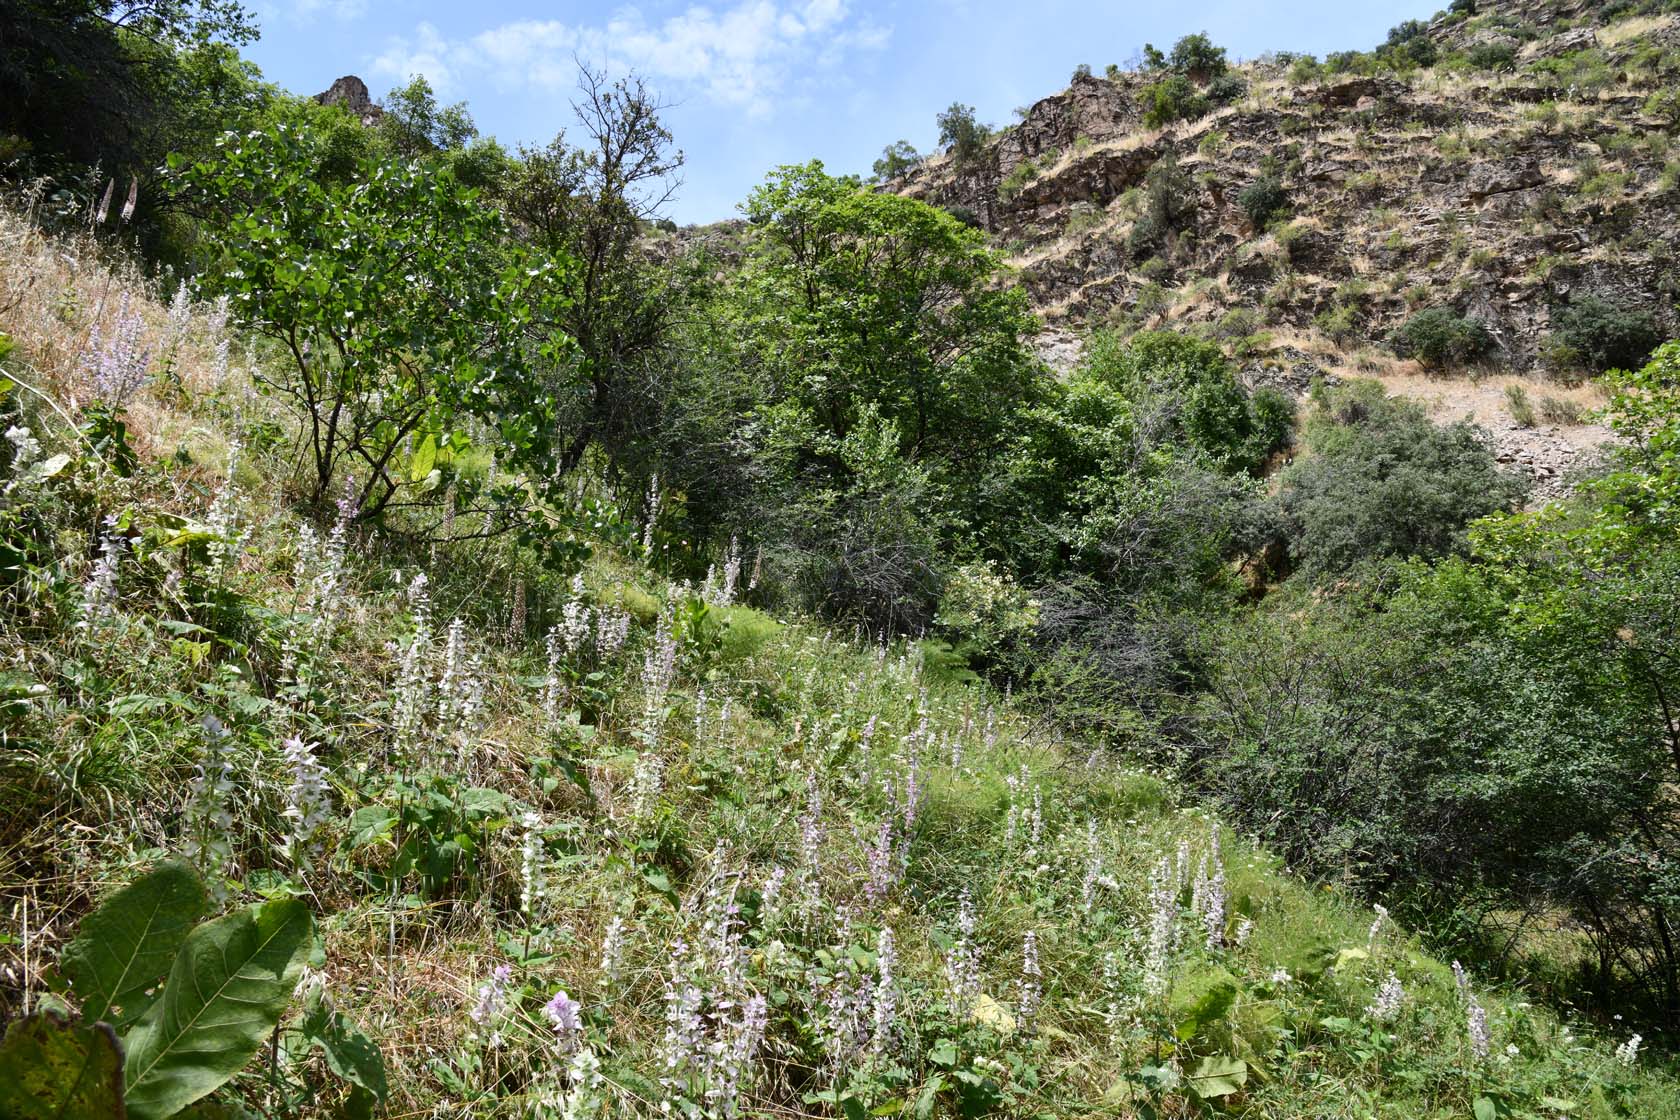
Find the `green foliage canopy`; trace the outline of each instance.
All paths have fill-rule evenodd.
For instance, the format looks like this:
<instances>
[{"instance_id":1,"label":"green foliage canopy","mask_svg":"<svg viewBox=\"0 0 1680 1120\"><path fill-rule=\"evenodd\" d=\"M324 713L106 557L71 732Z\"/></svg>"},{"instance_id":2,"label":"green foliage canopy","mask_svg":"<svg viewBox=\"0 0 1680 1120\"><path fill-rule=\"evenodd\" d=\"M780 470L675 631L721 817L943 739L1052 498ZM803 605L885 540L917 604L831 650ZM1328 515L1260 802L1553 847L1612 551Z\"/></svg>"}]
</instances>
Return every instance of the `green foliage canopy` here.
<instances>
[{"instance_id":1,"label":"green foliage canopy","mask_svg":"<svg viewBox=\"0 0 1680 1120\"><path fill-rule=\"evenodd\" d=\"M358 474L358 503L365 516L377 515L405 485L430 481L433 464L415 472L398 456L408 447L460 449L470 438L468 417L494 431L506 460L546 479L557 437L553 408L558 384L573 374L567 337L532 337L559 302L564 260L509 244L498 216L444 170L414 161L360 160L351 182L338 183L316 173L328 152L315 132L282 125L263 132L223 138L213 159L181 169L184 198L223 231L223 257L207 278L206 289L229 294L238 317L275 342L285 355L286 376L262 379L266 388L287 400L301 413L311 459L311 501L321 502L346 464Z\"/></svg>"}]
</instances>

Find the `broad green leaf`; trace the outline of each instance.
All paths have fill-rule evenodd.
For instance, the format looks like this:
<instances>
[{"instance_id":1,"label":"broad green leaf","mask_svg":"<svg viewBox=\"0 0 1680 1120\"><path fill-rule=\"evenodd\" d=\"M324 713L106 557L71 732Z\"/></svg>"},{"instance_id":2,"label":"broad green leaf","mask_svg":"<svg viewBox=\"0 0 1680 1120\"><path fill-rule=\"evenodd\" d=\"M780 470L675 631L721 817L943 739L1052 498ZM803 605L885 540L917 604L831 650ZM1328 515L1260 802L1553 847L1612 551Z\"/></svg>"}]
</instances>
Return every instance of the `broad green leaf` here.
<instances>
[{"instance_id":1,"label":"broad green leaf","mask_svg":"<svg viewBox=\"0 0 1680 1120\"><path fill-rule=\"evenodd\" d=\"M1176 1028L1176 1037L1182 1041L1188 1041L1200 1036L1210 1027L1224 1019L1234 1004L1238 993L1237 985L1231 979L1221 978L1208 986L1183 1015Z\"/></svg>"},{"instance_id":2,"label":"broad green leaf","mask_svg":"<svg viewBox=\"0 0 1680 1120\"><path fill-rule=\"evenodd\" d=\"M218 1088L246 1064L278 1021L290 997L311 942L312 922L306 906L296 899L281 899L238 911L194 929L179 950L160 999L126 1039L129 1054L126 1073L129 1111L138 1120L162 1120Z\"/></svg>"},{"instance_id":3,"label":"broad green leaf","mask_svg":"<svg viewBox=\"0 0 1680 1120\"><path fill-rule=\"evenodd\" d=\"M1247 1063L1242 1060L1224 1056L1211 1056L1203 1059L1189 1073L1186 1078L1188 1086L1195 1095L1204 1100L1214 1099L1238 1093L1246 1083L1248 1071Z\"/></svg>"},{"instance_id":4,"label":"broad green leaf","mask_svg":"<svg viewBox=\"0 0 1680 1120\"><path fill-rule=\"evenodd\" d=\"M1473 1113L1476 1120L1499 1120L1510 1115L1510 1110L1500 1098L1485 1094L1477 1097L1473 1103Z\"/></svg>"},{"instance_id":5,"label":"broad green leaf","mask_svg":"<svg viewBox=\"0 0 1680 1120\"><path fill-rule=\"evenodd\" d=\"M81 923L77 937L64 948L59 966L80 999L83 1013L89 1021L107 1020L121 1028L139 1018L151 1001L145 994L168 971L176 952L205 911L206 891L196 874L184 864L173 862L160 865L111 896Z\"/></svg>"},{"instance_id":6,"label":"broad green leaf","mask_svg":"<svg viewBox=\"0 0 1680 1120\"><path fill-rule=\"evenodd\" d=\"M1369 954L1366 950L1358 948L1344 948L1337 953L1333 967L1338 970L1353 962L1369 959Z\"/></svg>"},{"instance_id":7,"label":"broad green leaf","mask_svg":"<svg viewBox=\"0 0 1680 1120\"><path fill-rule=\"evenodd\" d=\"M10 1120L79 1120L93 1118L122 1120L125 1115L122 1088L123 1055L114 1033L108 1024L74 1025L57 1013L36 1013L13 1023L0 1043L0 1116Z\"/></svg>"},{"instance_id":8,"label":"broad green leaf","mask_svg":"<svg viewBox=\"0 0 1680 1120\"><path fill-rule=\"evenodd\" d=\"M933 1115L939 1093L944 1089L946 1084L944 1078L938 1075L934 1075L926 1082L915 1104L914 1113L918 1120L929 1120Z\"/></svg>"},{"instance_id":9,"label":"broad green leaf","mask_svg":"<svg viewBox=\"0 0 1680 1120\"><path fill-rule=\"evenodd\" d=\"M1156 1093L1167 1093L1175 1091L1182 1083L1182 1079L1176 1067L1169 1065L1146 1065L1139 1071L1139 1079L1147 1088Z\"/></svg>"},{"instance_id":10,"label":"broad green leaf","mask_svg":"<svg viewBox=\"0 0 1680 1120\"><path fill-rule=\"evenodd\" d=\"M302 1029L312 1047L319 1047L324 1053L329 1070L342 1080L367 1092L383 1104L388 1090L385 1068L380 1050L347 1016L331 1009L317 997L311 1001L302 1023Z\"/></svg>"},{"instance_id":11,"label":"broad green leaf","mask_svg":"<svg viewBox=\"0 0 1680 1120\"><path fill-rule=\"evenodd\" d=\"M975 1022L988 1027L1002 1035L1010 1035L1015 1031L1016 1023L1014 1016L1001 1004L988 994L980 993L975 999L970 1012L971 1019Z\"/></svg>"},{"instance_id":12,"label":"broad green leaf","mask_svg":"<svg viewBox=\"0 0 1680 1120\"><path fill-rule=\"evenodd\" d=\"M435 436L427 434L417 443L410 465L410 480L417 483L426 479L433 471L437 458L438 448Z\"/></svg>"},{"instance_id":13,"label":"broad green leaf","mask_svg":"<svg viewBox=\"0 0 1680 1120\"><path fill-rule=\"evenodd\" d=\"M37 481L49 479L58 474L71 461L71 457L64 453L59 453L45 460L36 466L31 473L32 477Z\"/></svg>"}]
</instances>

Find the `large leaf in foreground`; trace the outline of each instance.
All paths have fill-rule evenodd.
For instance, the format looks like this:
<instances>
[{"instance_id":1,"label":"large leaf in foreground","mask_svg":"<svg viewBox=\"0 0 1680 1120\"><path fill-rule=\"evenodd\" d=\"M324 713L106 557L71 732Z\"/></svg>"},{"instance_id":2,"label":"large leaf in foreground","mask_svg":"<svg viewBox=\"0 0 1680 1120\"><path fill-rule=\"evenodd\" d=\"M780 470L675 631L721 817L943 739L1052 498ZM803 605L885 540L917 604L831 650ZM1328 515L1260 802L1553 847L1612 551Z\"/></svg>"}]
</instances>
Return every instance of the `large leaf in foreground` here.
<instances>
[{"instance_id":1,"label":"large leaf in foreground","mask_svg":"<svg viewBox=\"0 0 1680 1120\"><path fill-rule=\"evenodd\" d=\"M203 914L206 902L205 888L194 872L180 863L164 863L110 897L81 923L77 937L65 947L59 966L80 999L84 1016L88 1021L106 1020L121 1028L138 1019L151 1003L145 992L164 975L184 940Z\"/></svg>"},{"instance_id":2,"label":"large leaf in foreground","mask_svg":"<svg viewBox=\"0 0 1680 1120\"><path fill-rule=\"evenodd\" d=\"M1246 1083L1248 1072L1247 1062L1227 1056L1210 1056L1204 1058L1186 1076L1187 1085L1195 1095L1204 1100L1211 1100L1239 1093Z\"/></svg>"},{"instance_id":3,"label":"large leaf in foreground","mask_svg":"<svg viewBox=\"0 0 1680 1120\"><path fill-rule=\"evenodd\" d=\"M112 1029L107 1024L75 1025L54 1012L37 1013L12 1023L0 1045L0 1116L8 1120L77 1120L93 1118L120 1120L124 1116L122 1082L123 1057Z\"/></svg>"},{"instance_id":4,"label":"large leaf in foreground","mask_svg":"<svg viewBox=\"0 0 1680 1120\"><path fill-rule=\"evenodd\" d=\"M281 899L230 914L196 928L180 948L160 999L128 1038L127 1084L129 1113L138 1120L161 1120L215 1090L243 1068L278 1021L295 986L311 940L311 919L305 904L293 899Z\"/></svg>"},{"instance_id":5,"label":"large leaf in foreground","mask_svg":"<svg viewBox=\"0 0 1680 1120\"><path fill-rule=\"evenodd\" d=\"M317 995L308 1003L300 1028L312 1047L318 1047L324 1052L328 1066L332 1073L382 1104L389 1092L382 1055L377 1046L347 1016L333 1010Z\"/></svg>"}]
</instances>

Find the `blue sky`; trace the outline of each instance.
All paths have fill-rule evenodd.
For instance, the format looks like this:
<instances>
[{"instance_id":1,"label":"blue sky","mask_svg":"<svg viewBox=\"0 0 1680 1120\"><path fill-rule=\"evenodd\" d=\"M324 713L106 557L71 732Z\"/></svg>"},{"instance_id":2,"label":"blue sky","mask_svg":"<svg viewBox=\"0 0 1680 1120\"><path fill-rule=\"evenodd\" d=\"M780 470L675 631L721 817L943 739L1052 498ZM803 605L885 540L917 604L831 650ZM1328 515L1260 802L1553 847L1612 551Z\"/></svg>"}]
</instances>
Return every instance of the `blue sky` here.
<instances>
[{"instance_id":1,"label":"blue sky","mask_svg":"<svg viewBox=\"0 0 1680 1120\"><path fill-rule=\"evenodd\" d=\"M633 67L674 103L667 120L687 158L682 187L669 212L680 222L703 222L734 216L736 203L775 165L821 157L831 172L865 172L886 144L902 137L926 152L936 140L935 114L956 100L976 106L981 118L1002 125L1014 119L1013 110L1063 88L1075 65L1126 62L1147 41L1165 47L1182 34L1203 29L1238 58L1282 49L1315 52L1372 47L1398 20L1430 16L1436 5L1398 0L1302 0L1191 0L1179 3L1077 2L1070 0L742 0L624 5L529 0L465 3L438 0L254 0L263 35L247 52L271 79L297 93L315 93L348 72L365 78L376 99L414 73L425 74L445 100L466 100L482 131L507 143L544 142L570 124L575 55L617 72Z\"/></svg>"}]
</instances>

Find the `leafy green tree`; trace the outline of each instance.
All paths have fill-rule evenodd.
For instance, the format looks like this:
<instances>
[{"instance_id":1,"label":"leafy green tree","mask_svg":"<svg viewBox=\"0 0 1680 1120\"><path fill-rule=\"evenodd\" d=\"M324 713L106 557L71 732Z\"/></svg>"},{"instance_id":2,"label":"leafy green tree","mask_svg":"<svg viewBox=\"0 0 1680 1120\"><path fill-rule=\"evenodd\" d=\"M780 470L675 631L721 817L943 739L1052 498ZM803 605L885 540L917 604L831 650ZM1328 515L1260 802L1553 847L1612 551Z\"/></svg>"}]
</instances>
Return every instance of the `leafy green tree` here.
<instances>
[{"instance_id":1,"label":"leafy green tree","mask_svg":"<svg viewBox=\"0 0 1680 1120\"><path fill-rule=\"evenodd\" d=\"M239 46L256 38L255 22L240 4L224 0L150 0L144 3L118 3L113 0L15 0L0 6L0 137L14 135L25 157L13 167L18 176L48 175L80 195L79 218L113 178L122 179L117 192L133 183L137 204L131 220L147 253L176 261L187 232L169 226L168 199L157 187L157 170L171 152L202 155L224 130L254 128L279 95L238 52Z\"/></svg>"},{"instance_id":2,"label":"leafy green tree","mask_svg":"<svg viewBox=\"0 0 1680 1120\"><path fill-rule=\"evenodd\" d=\"M559 335L532 339L527 330L553 313L560 296L561 261L508 247L500 217L443 169L415 161L365 162L349 183L337 184L317 172L324 153L316 135L280 125L269 131L225 138L215 158L182 170L182 197L218 229L224 256L206 280L206 290L229 294L237 317L279 346L285 375L259 374L259 384L292 405L302 420L309 467L308 500L321 503L347 472L356 476L361 515L374 518L404 489L430 492L452 453L489 434L505 460L540 481L552 478L556 438L555 383L572 365L569 340Z\"/></svg>"},{"instance_id":3,"label":"leafy green tree","mask_svg":"<svg viewBox=\"0 0 1680 1120\"><path fill-rule=\"evenodd\" d=\"M1149 127L1159 128L1178 120L1195 120L1207 114L1211 104L1186 75L1173 74L1141 91L1145 107L1144 123Z\"/></svg>"},{"instance_id":4,"label":"leafy green tree","mask_svg":"<svg viewBox=\"0 0 1680 1120\"><path fill-rule=\"evenodd\" d=\"M975 464L1002 442L1013 407L1033 396L1041 378L1022 341L1032 324L1020 293L993 285L1000 265L980 234L938 209L910 199L862 190L855 182L826 175L819 162L777 169L742 208L762 237L762 250L751 263L745 282L761 360L778 374L778 384L809 410L818 426L843 439L867 402L897 428L906 458L938 456L953 464Z\"/></svg>"},{"instance_id":5,"label":"leafy green tree","mask_svg":"<svg viewBox=\"0 0 1680 1120\"><path fill-rule=\"evenodd\" d=\"M1168 155L1155 163L1145 177L1143 209L1128 235L1128 247L1136 257L1143 258L1158 253L1169 246L1171 238L1194 222L1196 211L1196 199L1193 182L1172 156Z\"/></svg>"},{"instance_id":6,"label":"leafy green tree","mask_svg":"<svg viewBox=\"0 0 1680 1120\"><path fill-rule=\"evenodd\" d=\"M1389 31L1384 45L1377 52L1382 59L1402 69L1433 65L1439 56L1439 50L1428 31L1428 25L1420 20L1413 19L1404 21Z\"/></svg>"},{"instance_id":7,"label":"leafy green tree","mask_svg":"<svg viewBox=\"0 0 1680 1120\"><path fill-rule=\"evenodd\" d=\"M148 158L160 161L170 145L170 128L183 122L177 111L206 107L201 104L177 104L180 93L201 90L203 81L220 82L225 74L243 72L233 49L256 38L256 27L249 13L231 0L154 0L130 5L111 0L16 0L0 8L0 40L7 44L0 65L0 128L30 139L39 149L84 164L102 163L107 169L138 170Z\"/></svg>"},{"instance_id":8,"label":"leafy green tree","mask_svg":"<svg viewBox=\"0 0 1680 1120\"><path fill-rule=\"evenodd\" d=\"M1098 332L1088 345L1085 369L1088 376L1111 386L1132 405L1133 419L1149 446L1188 446L1206 456L1211 465L1228 472L1256 471L1265 457L1287 440L1293 416L1262 412L1242 389L1221 350L1212 343L1170 331L1141 333L1123 341L1111 332Z\"/></svg>"},{"instance_id":9,"label":"leafy green tree","mask_svg":"<svg viewBox=\"0 0 1680 1120\"><path fill-rule=\"evenodd\" d=\"M990 127L976 120L974 107L954 102L948 109L938 115L936 120L939 130L939 144L954 154L959 165L973 162L991 136Z\"/></svg>"},{"instance_id":10,"label":"leafy green tree","mask_svg":"<svg viewBox=\"0 0 1680 1120\"><path fill-rule=\"evenodd\" d=\"M1174 45L1167 60L1172 69L1198 84L1203 84L1224 74L1227 68L1225 49L1214 45L1206 33L1195 33L1181 38Z\"/></svg>"},{"instance_id":11,"label":"leafy green tree","mask_svg":"<svg viewBox=\"0 0 1680 1120\"><path fill-rule=\"evenodd\" d=\"M464 101L440 106L430 82L422 75L414 75L407 84L390 90L382 104L384 112L376 125L394 152L409 157L464 148L479 135L478 129Z\"/></svg>"},{"instance_id":12,"label":"leafy green tree","mask_svg":"<svg viewBox=\"0 0 1680 1120\"><path fill-rule=\"evenodd\" d=\"M818 162L778 169L743 207L757 234L757 246L740 285L736 309L746 365L762 372L771 404L754 429L761 509L754 522L783 525L805 559L781 558L789 579L808 590L825 587L829 609L868 615L881 622L927 621L936 602L935 582L924 578L923 548L880 545L876 515L894 509L890 540L924 541L927 526L943 541L977 509L987 467L1007 446L1015 413L1040 395L1046 383L1022 339L1032 325L1020 294L994 284L999 264L980 233L920 201L865 190L854 180L829 176ZM872 602L866 590L902 586L908 598L901 602ZM878 557L886 567L864 579L858 556ZM882 488L894 472L906 480L903 487ZM829 510L834 516L811 522L811 509ZM898 465L881 466L889 442ZM858 552L847 542L877 541Z\"/></svg>"},{"instance_id":13,"label":"leafy green tree","mask_svg":"<svg viewBox=\"0 0 1680 1120\"><path fill-rule=\"evenodd\" d=\"M921 163L922 157L908 141L900 140L884 148L882 157L874 162L872 170L874 178L877 182L886 182L899 178L917 167Z\"/></svg>"},{"instance_id":14,"label":"leafy green tree","mask_svg":"<svg viewBox=\"0 0 1680 1120\"><path fill-rule=\"evenodd\" d=\"M566 297L557 308L555 326L575 340L581 360L555 402L568 433L557 464L565 472L577 467L592 444L601 444L618 460L634 454L637 444L649 438L656 406L648 397L660 367L676 361L667 351L672 323L687 303L688 278L680 266L662 267L639 249L642 237L673 196L684 157L659 117L666 105L636 76L609 81L604 74L580 66L576 112L582 139L573 145L562 134L542 148L521 148L497 196L519 234L546 252L574 260L577 266L558 277Z\"/></svg>"}]
</instances>

